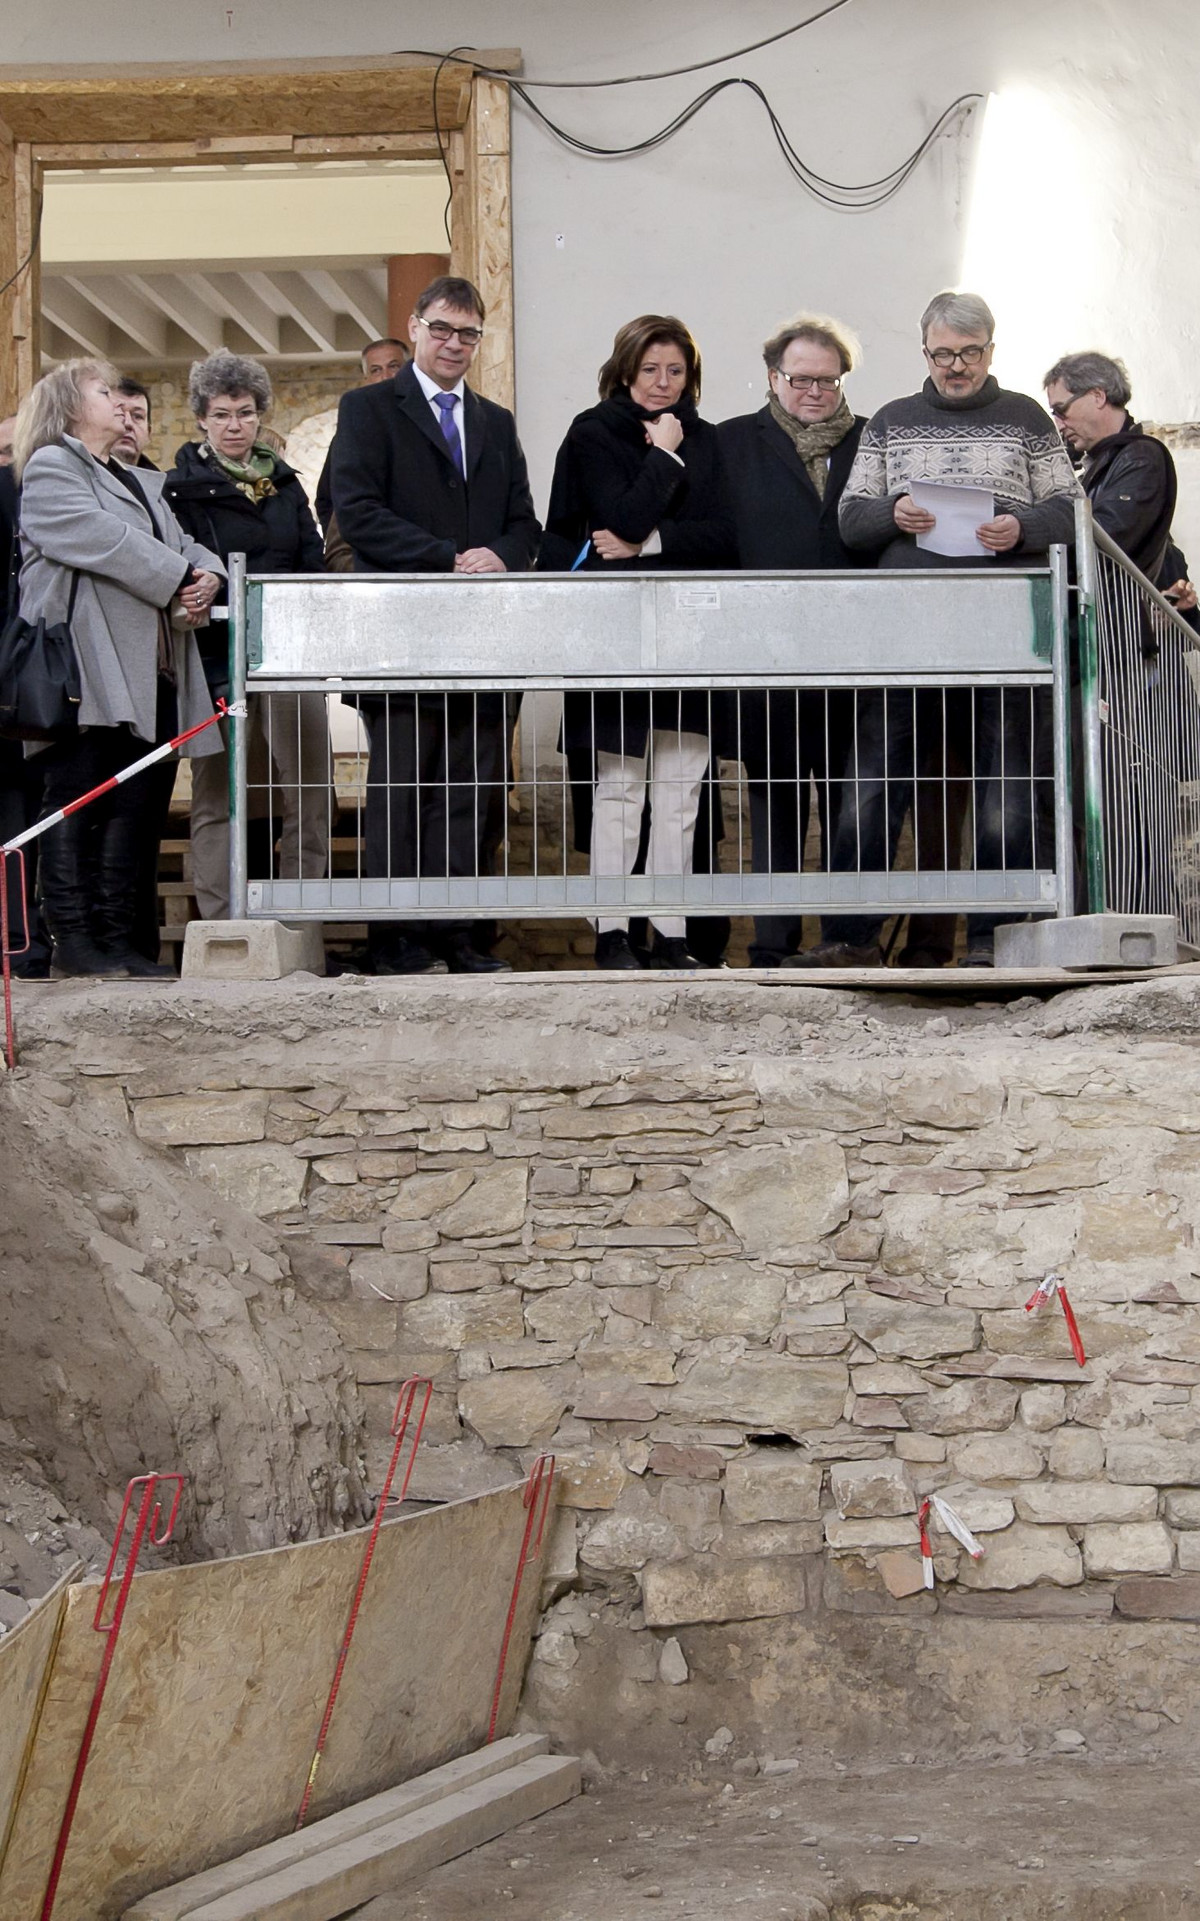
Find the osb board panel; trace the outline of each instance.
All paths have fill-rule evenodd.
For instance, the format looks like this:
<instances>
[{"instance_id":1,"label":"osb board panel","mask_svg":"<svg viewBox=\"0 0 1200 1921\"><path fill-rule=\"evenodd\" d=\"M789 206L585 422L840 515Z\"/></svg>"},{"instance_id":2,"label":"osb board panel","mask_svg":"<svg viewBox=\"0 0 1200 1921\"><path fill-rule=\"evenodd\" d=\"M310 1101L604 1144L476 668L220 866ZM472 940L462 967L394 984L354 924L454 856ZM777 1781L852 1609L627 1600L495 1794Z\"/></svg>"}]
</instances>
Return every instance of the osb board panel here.
<instances>
[{"instance_id":1,"label":"osb board panel","mask_svg":"<svg viewBox=\"0 0 1200 1921\"><path fill-rule=\"evenodd\" d=\"M72 142L154 140L276 132L303 135L368 134L427 130L433 123L433 84L437 66L399 57L311 61L284 66L275 62L182 66L0 69L0 116L18 140ZM472 68L456 61L441 68L438 80L438 120L443 129L463 125L470 103Z\"/></svg>"},{"instance_id":2,"label":"osb board panel","mask_svg":"<svg viewBox=\"0 0 1200 1921\"><path fill-rule=\"evenodd\" d=\"M0 1859L2 1863L17 1794L36 1719L44 1681L47 1675L65 1605L67 1583L64 1579L42 1598L15 1630L0 1640Z\"/></svg>"},{"instance_id":3,"label":"osb board panel","mask_svg":"<svg viewBox=\"0 0 1200 1921\"><path fill-rule=\"evenodd\" d=\"M141 1895L282 1835L294 1823L358 1573L365 1537L362 1532L258 1555L140 1575L133 1586L60 1885L54 1921L110 1921ZM485 1741L496 1667L525 1520L524 1486L518 1486L387 1524L381 1532L313 1803L314 1819L454 1758ZM102 1649L91 1625L96 1586L72 1588L35 1751L0 1884L3 1921L35 1921ZM513 1719L536 1606L539 1569L530 1568L512 1641L500 1734Z\"/></svg>"}]
</instances>

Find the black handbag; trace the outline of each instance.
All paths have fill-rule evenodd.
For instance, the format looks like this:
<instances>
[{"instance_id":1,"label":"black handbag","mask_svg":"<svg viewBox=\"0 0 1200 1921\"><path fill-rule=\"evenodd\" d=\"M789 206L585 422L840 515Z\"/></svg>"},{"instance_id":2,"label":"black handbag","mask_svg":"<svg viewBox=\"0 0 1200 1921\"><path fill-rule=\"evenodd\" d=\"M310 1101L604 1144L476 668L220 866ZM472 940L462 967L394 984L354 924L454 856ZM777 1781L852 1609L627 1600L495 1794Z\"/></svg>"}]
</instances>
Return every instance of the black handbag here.
<instances>
[{"instance_id":1,"label":"black handbag","mask_svg":"<svg viewBox=\"0 0 1200 1921\"><path fill-rule=\"evenodd\" d=\"M79 666L70 630L80 577L73 571L66 620L49 625L42 617L31 623L17 611L18 538L14 532L12 570L7 617L0 632L0 738L33 741L56 741L72 735L77 729L82 690Z\"/></svg>"}]
</instances>

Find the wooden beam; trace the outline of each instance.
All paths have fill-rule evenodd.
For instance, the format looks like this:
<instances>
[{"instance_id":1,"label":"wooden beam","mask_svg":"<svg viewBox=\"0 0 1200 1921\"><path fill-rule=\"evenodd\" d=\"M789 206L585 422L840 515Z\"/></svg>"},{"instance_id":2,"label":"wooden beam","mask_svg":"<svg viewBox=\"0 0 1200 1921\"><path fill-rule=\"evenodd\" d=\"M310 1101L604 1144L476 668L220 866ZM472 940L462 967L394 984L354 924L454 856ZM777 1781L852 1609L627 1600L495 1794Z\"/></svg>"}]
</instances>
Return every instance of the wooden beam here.
<instances>
[{"instance_id":1,"label":"wooden beam","mask_svg":"<svg viewBox=\"0 0 1200 1921\"><path fill-rule=\"evenodd\" d=\"M382 58L169 66L0 68L0 115L19 140L55 143L208 140L212 152L234 150L245 136L335 136L428 131L432 126L433 85L437 76L437 118L444 129L462 126L470 106L472 66L458 60L441 67L401 55Z\"/></svg>"},{"instance_id":2,"label":"wooden beam","mask_svg":"<svg viewBox=\"0 0 1200 1921\"><path fill-rule=\"evenodd\" d=\"M14 342L17 395L22 398L40 375L40 299L41 265L38 242L42 185L41 169L28 143L18 142L14 150L14 182L16 259L22 268L10 292L11 329Z\"/></svg>"},{"instance_id":3,"label":"wooden beam","mask_svg":"<svg viewBox=\"0 0 1200 1921\"><path fill-rule=\"evenodd\" d=\"M462 135L454 135L451 142L452 204L452 271L462 273L479 287L486 309L485 334L473 370L473 383L488 397L512 409L515 395L511 202L510 95L505 83L476 75L472 91L472 104Z\"/></svg>"},{"instance_id":4,"label":"wooden beam","mask_svg":"<svg viewBox=\"0 0 1200 1921\"><path fill-rule=\"evenodd\" d=\"M16 346L13 328L14 310L14 287L9 284L18 267L19 259L16 249L15 156L13 148L6 143L0 143L0 285L7 289L0 297L0 417L6 417L15 409L18 400Z\"/></svg>"}]
</instances>

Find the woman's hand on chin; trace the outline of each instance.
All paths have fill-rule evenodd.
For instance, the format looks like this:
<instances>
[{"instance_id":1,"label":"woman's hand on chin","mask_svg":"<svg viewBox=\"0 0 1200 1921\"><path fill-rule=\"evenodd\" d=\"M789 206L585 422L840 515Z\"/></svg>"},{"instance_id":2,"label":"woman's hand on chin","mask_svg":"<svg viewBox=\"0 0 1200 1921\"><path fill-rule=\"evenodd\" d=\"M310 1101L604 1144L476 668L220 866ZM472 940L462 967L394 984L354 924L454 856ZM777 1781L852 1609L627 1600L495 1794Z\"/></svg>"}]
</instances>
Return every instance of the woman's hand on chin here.
<instances>
[{"instance_id":1,"label":"woman's hand on chin","mask_svg":"<svg viewBox=\"0 0 1200 1921\"><path fill-rule=\"evenodd\" d=\"M626 560L636 558L641 552L641 543L631 543L623 540L609 530L598 530L592 534L592 546L602 560Z\"/></svg>"},{"instance_id":2,"label":"woman's hand on chin","mask_svg":"<svg viewBox=\"0 0 1200 1921\"><path fill-rule=\"evenodd\" d=\"M649 444L669 453L675 453L683 439L683 427L677 416L671 413L663 413L655 420L646 423L646 439Z\"/></svg>"}]
</instances>

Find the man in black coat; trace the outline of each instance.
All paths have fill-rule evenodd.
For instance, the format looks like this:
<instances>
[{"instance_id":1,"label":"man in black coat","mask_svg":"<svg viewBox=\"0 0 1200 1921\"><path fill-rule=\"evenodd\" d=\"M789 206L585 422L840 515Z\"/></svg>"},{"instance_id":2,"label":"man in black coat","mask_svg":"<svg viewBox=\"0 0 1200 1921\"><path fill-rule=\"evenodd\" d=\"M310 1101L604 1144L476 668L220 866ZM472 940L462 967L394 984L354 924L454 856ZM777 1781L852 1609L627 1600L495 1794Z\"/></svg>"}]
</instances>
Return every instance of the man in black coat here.
<instances>
[{"instance_id":1,"label":"man in black coat","mask_svg":"<svg viewBox=\"0 0 1200 1921\"><path fill-rule=\"evenodd\" d=\"M1145 432L1128 410L1132 390L1128 373L1121 361L1090 351L1063 356L1044 377L1048 406L1069 449L1083 457L1080 476L1096 522L1154 585L1177 588L1176 565L1164 571L1164 564L1178 552L1171 549L1171 525L1177 499L1177 478L1172 456L1163 442Z\"/></svg>"},{"instance_id":2,"label":"man in black coat","mask_svg":"<svg viewBox=\"0 0 1200 1921\"><path fill-rule=\"evenodd\" d=\"M484 306L476 287L459 277L441 276L422 292L408 324L414 360L390 381L353 390L342 398L333 455L333 509L360 572L445 572L466 576L529 569L542 531L534 513L524 457L511 413L468 389L464 379L482 336ZM366 821L366 872L372 876L473 876L489 872L507 780L508 738L505 696L498 694L390 695L360 701L370 736ZM494 972L506 965L476 949L468 922L378 924L371 929L371 949L379 972Z\"/></svg>"},{"instance_id":3,"label":"man in black coat","mask_svg":"<svg viewBox=\"0 0 1200 1921\"><path fill-rule=\"evenodd\" d=\"M837 507L856 453L865 419L853 414L842 391L843 378L855 366L856 344L840 323L801 314L764 343L769 398L761 410L723 422L718 430L736 535L738 566L755 570L845 569L864 565L863 556L849 553L840 538ZM822 867L827 869L831 811L837 814L836 784L848 742L849 696L831 691L746 690L740 695L740 747L749 782L753 872L795 873L802 867L813 780L817 785ZM803 919L796 914L756 917L750 964L775 967L786 964L800 945Z\"/></svg>"}]
</instances>

